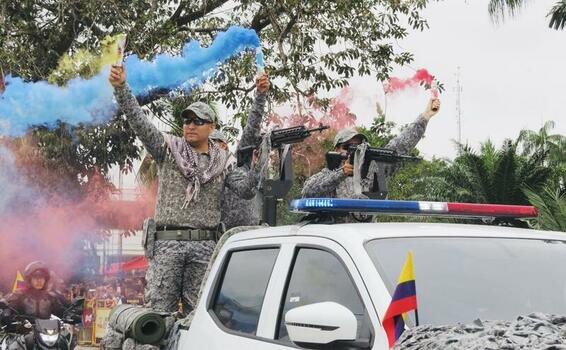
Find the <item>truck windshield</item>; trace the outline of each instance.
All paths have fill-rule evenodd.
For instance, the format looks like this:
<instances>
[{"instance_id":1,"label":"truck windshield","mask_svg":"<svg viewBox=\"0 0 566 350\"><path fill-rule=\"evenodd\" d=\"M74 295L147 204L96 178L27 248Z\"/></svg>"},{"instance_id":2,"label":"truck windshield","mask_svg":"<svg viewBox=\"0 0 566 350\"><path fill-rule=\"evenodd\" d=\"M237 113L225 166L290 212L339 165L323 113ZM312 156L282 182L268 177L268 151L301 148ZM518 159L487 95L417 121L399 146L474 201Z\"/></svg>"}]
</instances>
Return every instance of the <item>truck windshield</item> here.
<instances>
[{"instance_id":1,"label":"truck windshield","mask_svg":"<svg viewBox=\"0 0 566 350\"><path fill-rule=\"evenodd\" d=\"M493 238L467 238L461 237L446 238L421 237L417 238L396 238L371 240L366 245L366 249L390 292L394 290L408 251L413 251L417 296L419 323L437 325L460 322L468 323L477 319L486 320L512 320L521 315L538 312L566 315L566 242L553 240ZM409 315L409 325L415 324L412 311Z\"/></svg>"}]
</instances>

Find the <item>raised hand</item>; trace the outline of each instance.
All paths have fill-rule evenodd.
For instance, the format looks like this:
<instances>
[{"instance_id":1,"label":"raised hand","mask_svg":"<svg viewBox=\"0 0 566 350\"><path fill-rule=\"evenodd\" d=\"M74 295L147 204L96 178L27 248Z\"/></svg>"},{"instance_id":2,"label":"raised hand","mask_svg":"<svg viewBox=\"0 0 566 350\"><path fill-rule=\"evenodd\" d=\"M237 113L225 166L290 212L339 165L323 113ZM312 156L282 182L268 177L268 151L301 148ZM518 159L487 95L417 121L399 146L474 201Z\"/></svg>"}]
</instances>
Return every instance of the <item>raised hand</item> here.
<instances>
[{"instance_id":1,"label":"raised hand","mask_svg":"<svg viewBox=\"0 0 566 350\"><path fill-rule=\"evenodd\" d=\"M126 71L124 66L122 65L112 65L112 66L109 77L109 81L114 88L118 87L123 86L126 80Z\"/></svg>"},{"instance_id":2,"label":"raised hand","mask_svg":"<svg viewBox=\"0 0 566 350\"><path fill-rule=\"evenodd\" d=\"M263 94L267 93L270 87L270 82L268 74L265 73L260 75L256 78L256 87L258 91L259 92Z\"/></svg>"}]
</instances>

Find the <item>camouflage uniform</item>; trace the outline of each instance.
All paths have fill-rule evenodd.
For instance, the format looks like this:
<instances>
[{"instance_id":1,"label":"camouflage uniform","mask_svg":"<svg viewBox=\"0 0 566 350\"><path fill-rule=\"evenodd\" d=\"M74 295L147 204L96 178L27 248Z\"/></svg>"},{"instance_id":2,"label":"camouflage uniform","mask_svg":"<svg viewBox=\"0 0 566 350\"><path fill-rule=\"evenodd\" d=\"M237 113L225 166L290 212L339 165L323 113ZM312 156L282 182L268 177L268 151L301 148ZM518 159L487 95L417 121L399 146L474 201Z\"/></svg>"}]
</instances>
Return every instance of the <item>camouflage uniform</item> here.
<instances>
[{"instance_id":1,"label":"camouflage uniform","mask_svg":"<svg viewBox=\"0 0 566 350\"><path fill-rule=\"evenodd\" d=\"M267 227L270 227L266 224L261 225L249 226L240 226L229 230L219 239L215 248L212 254L211 258L204 275L201 286L200 285L198 296L198 300L202 297L202 290L208 278L208 276L223 246L229 238L238 233L242 232L255 230ZM182 329L188 329L190 326L194 316L194 309L188 316L184 318L177 321L177 325ZM176 337L173 331L172 333L172 337Z\"/></svg>"},{"instance_id":2,"label":"camouflage uniform","mask_svg":"<svg viewBox=\"0 0 566 350\"><path fill-rule=\"evenodd\" d=\"M212 267L216 260L223 246L229 238L235 234L246 231L256 230L257 229L264 228L268 225L264 224L264 226L241 226L228 230L218 241L209 262L200 287L196 306L200 300L203 287L207 280ZM166 346L163 348L166 350L177 350L180 334L180 330L185 330L189 329L194 318L195 310L192 310L187 316L181 319L177 320L169 333ZM152 349L144 349L137 347L132 348L131 346L127 348L125 342L123 350L154 350ZM132 344L131 341L128 345Z\"/></svg>"},{"instance_id":3,"label":"camouflage uniform","mask_svg":"<svg viewBox=\"0 0 566 350\"><path fill-rule=\"evenodd\" d=\"M318 173L310 177L305 183L301 194L305 198L325 197L332 198L367 198L365 195L356 193L354 189L354 184L353 177L349 177L345 175L342 169L331 170L324 168ZM405 155L409 153L423 137L428 121L426 118L421 115L397 136L388 143L384 148L395 150L399 155ZM376 166L375 162L372 162L368 174L372 174ZM369 179L365 178L363 182L364 187L369 186Z\"/></svg>"},{"instance_id":4,"label":"camouflage uniform","mask_svg":"<svg viewBox=\"0 0 566 350\"><path fill-rule=\"evenodd\" d=\"M159 184L154 218L158 226L176 225L198 229L216 230L221 220L220 214L222 193L226 186L243 198L254 198L254 189L257 184L257 174L252 171L247 172L242 169L225 169L223 173L200 185L198 200L186 201L189 181L183 174L163 134L147 119L127 84L115 89L115 96L129 123L148 151L157 163ZM147 274L146 297L146 305L157 311L173 312L177 310L177 302L181 297L186 313L194 308L202 278L215 245L214 240L196 241L158 240L155 245L154 256L150 259ZM210 158L209 154L198 154L198 167L201 172L208 168ZM210 143L209 147L217 147ZM181 138L178 142L185 142ZM225 154L222 159L227 160Z\"/></svg>"},{"instance_id":5,"label":"camouflage uniform","mask_svg":"<svg viewBox=\"0 0 566 350\"><path fill-rule=\"evenodd\" d=\"M251 199L243 199L227 187L224 192L224 198L222 206L222 222L226 225L226 229L230 229L239 226L250 226L257 225L260 220L259 209L258 204L255 198ZM261 141L260 131L262 119L264 114L266 99L266 94L260 93L256 91L255 99L246 124L243 131L241 139L238 145L238 149L244 147L252 145L258 145Z\"/></svg>"}]
</instances>

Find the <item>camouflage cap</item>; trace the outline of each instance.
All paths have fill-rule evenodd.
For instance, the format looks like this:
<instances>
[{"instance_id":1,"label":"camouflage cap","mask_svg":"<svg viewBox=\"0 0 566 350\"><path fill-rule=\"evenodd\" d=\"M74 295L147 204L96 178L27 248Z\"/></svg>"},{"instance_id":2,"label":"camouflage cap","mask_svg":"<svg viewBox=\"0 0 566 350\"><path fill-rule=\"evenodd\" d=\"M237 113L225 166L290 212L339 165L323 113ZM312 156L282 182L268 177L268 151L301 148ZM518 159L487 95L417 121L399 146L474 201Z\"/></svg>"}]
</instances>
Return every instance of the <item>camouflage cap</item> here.
<instances>
[{"instance_id":1,"label":"camouflage cap","mask_svg":"<svg viewBox=\"0 0 566 350\"><path fill-rule=\"evenodd\" d=\"M215 130L209 135L209 139L211 140L220 141L227 144L228 142L227 138L225 134L219 130Z\"/></svg>"},{"instance_id":2,"label":"camouflage cap","mask_svg":"<svg viewBox=\"0 0 566 350\"><path fill-rule=\"evenodd\" d=\"M214 110L207 104L203 102L195 102L183 110L180 117L186 118L188 113L191 112L195 114L198 118L212 122L217 123L217 116Z\"/></svg>"},{"instance_id":3,"label":"camouflage cap","mask_svg":"<svg viewBox=\"0 0 566 350\"><path fill-rule=\"evenodd\" d=\"M336 135L334 141L334 147L336 147L340 144L344 143L350 140L355 137L360 137L363 141L367 141L367 137L363 134L358 132L355 128L345 128L347 129L340 130Z\"/></svg>"}]
</instances>

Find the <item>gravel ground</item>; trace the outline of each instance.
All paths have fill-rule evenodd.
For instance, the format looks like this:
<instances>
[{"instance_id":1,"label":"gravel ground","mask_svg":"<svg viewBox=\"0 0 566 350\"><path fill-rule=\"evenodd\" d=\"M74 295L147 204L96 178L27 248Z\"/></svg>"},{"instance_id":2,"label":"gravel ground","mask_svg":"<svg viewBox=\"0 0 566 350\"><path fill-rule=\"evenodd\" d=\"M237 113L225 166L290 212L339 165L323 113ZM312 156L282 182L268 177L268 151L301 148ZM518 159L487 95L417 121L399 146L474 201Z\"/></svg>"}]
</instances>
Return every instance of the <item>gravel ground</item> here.
<instances>
[{"instance_id":1,"label":"gravel ground","mask_svg":"<svg viewBox=\"0 0 566 350\"><path fill-rule=\"evenodd\" d=\"M521 316L511 322L477 320L470 324L461 324L454 326L430 326L424 325L405 331L394 349L399 350L458 350L462 349L471 350L514 350L518 349L547 350L566 350L566 317L547 314L535 313L525 316Z\"/></svg>"}]
</instances>

